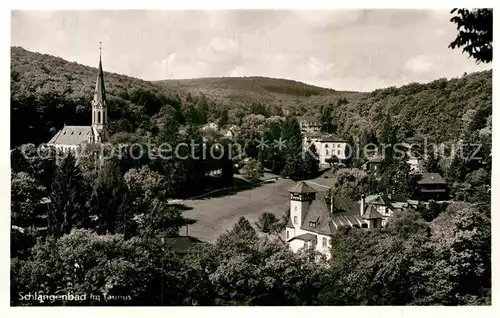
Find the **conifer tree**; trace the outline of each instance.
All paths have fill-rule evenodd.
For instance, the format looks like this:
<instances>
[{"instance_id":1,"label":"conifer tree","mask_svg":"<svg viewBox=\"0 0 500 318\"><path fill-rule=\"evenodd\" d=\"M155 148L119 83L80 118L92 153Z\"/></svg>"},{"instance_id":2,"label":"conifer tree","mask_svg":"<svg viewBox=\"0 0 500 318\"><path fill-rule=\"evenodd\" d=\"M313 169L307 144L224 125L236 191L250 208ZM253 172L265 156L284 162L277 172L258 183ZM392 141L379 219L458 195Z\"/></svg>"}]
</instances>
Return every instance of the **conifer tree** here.
<instances>
[{"instance_id":1,"label":"conifer tree","mask_svg":"<svg viewBox=\"0 0 500 318\"><path fill-rule=\"evenodd\" d=\"M50 207L50 229L52 233L59 236L70 232L73 227L82 228L89 227L89 213L85 206L87 200L88 188L73 155L70 153L62 160L61 164L57 167L51 189L50 198L51 202Z\"/></svg>"}]
</instances>

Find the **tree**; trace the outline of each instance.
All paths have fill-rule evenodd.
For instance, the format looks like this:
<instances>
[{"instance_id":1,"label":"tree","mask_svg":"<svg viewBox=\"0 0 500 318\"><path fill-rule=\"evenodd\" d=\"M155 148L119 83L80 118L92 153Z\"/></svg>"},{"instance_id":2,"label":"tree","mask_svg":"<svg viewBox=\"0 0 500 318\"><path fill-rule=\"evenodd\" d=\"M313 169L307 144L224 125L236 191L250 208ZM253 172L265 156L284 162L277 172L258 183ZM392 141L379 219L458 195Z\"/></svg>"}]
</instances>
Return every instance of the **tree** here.
<instances>
[{"instance_id":1,"label":"tree","mask_svg":"<svg viewBox=\"0 0 500 318\"><path fill-rule=\"evenodd\" d=\"M130 169L124 176L124 180L126 185L133 196L142 200L149 200L153 198L165 198L165 191L166 187L165 183L165 179L162 175L146 166L142 166L140 169L134 168Z\"/></svg>"},{"instance_id":2,"label":"tree","mask_svg":"<svg viewBox=\"0 0 500 318\"><path fill-rule=\"evenodd\" d=\"M283 221L278 218L272 213L268 212L265 212L260 215L259 219L256 223L256 227L262 232L268 235L275 235L282 240L280 236L286 225Z\"/></svg>"},{"instance_id":3,"label":"tree","mask_svg":"<svg viewBox=\"0 0 500 318\"><path fill-rule=\"evenodd\" d=\"M453 203L431 223L431 231L432 235L426 249L430 256L420 260L416 267L426 272L420 304L464 305L470 302L474 302L481 298L483 303L491 303L487 296L491 287L491 222L489 217L476 209L473 205L464 203Z\"/></svg>"},{"instance_id":4,"label":"tree","mask_svg":"<svg viewBox=\"0 0 500 318\"><path fill-rule=\"evenodd\" d=\"M227 255L228 254L233 255L239 253L245 253L250 251L254 249L255 245L258 241L258 237L257 233L248 220L244 217L240 217L240 218L231 230L226 233L221 235L217 240L216 244L217 248L221 250L223 254Z\"/></svg>"},{"instance_id":5,"label":"tree","mask_svg":"<svg viewBox=\"0 0 500 318\"><path fill-rule=\"evenodd\" d=\"M138 230L141 237L149 239L154 239L178 236L180 228L186 224L186 220L182 217L181 212L177 207L161 200L157 198L152 198L142 203L140 208L142 213L139 222Z\"/></svg>"},{"instance_id":6,"label":"tree","mask_svg":"<svg viewBox=\"0 0 500 318\"><path fill-rule=\"evenodd\" d=\"M88 187L72 154L68 153L67 157L65 157L57 168L51 188L50 198L49 219L51 232L56 235L61 235L69 233L73 227L81 228L89 227L89 217L88 212L85 208L88 196Z\"/></svg>"},{"instance_id":7,"label":"tree","mask_svg":"<svg viewBox=\"0 0 500 318\"><path fill-rule=\"evenodd\" d=\"M222 112L218 122L218 126L221 127L222 127L226 126L229 120L228 111L227 109L224 109Z\"/></svg>"},{"instance_id":8,"label":"tree","mask_svg":"<svg viewBox=\"0 0 500 318\"><path fill-rule=\"evenodd\" d=\"M250 182L254 183L260 181L260 180L263 175L263 170L261 165L259 161L255 159L251 158L250 158L245 164L242 170L243 170L243 176Z\"/></svg>"},{"instance_id":9,"label":"tree","mask_svg":"<svg viewBox=\"0 0 500 318\"><path fill-rule=\"evenodd\" d=\"M311 145L306 153L305 154L303 159L303 178L306 179L311 179L316 177L318 173L319 169L319 157L318 153L314 144Z\"/></svg>"},{"instance_id":10,"label":"tree","mask_svg":"<svg viewBox=\"0 0 500 318\"><path fill-rule=\"evenodd\" d=\"M289 177L293 180L299 180L304 179L303 140L299 123L295 117L287 117L284 122L281 137L286 143L286 147L284 151L284 166L281 175L285 177Z\"/></svg>"},{"instance_id":11,"label":"tree","mask_svg":"<svg viewBox=\"0 0 500 318\"><path fill-rule=\"evenodd\" d=\"M91 215L97 216L98 230L101 233L107 233L114 234L117 230L118 224L123 224L119 227L124 230L124 224L130 224L133 214L133 210L129 203L123 202L129 200L129 190L124 182L123 174L121 172L117 160L108 160L99 171L95 182L89 204L90 205ZM128 205L131 213L119 213L120 208L124 208L123 204Z\"/></svg>"},{"instance_id":12,"label":"tree","mask_svg":"<svg viewBox=\"0 0 500 318\"><path fill-rule=\"evenodd\" d=\"M334 119L332 114L334 109L332 103L331 103L326 106L322 106L320 111L321 113L319 120L321 123L321 130L322 132L330 134L335 132L337 127L333 124Z\"/></svg>"},{"instance_id":13,"label":"tree","mask_svg":"<svg viewBox=\"0 0 500 318\"><path fill-rule=\"evenodd\" d=\"M11 218L12 224L21 227L27 227L34 226L37 219L41 216L42 210L41 211L42 204L41 202L46 190L37 180L25 172L19 172L17 173L13 173L11 179Z\"/></svg>"},{"instance_id":14,"label":"tree","mask_svg":"<svg viewBox=\"0 0 500 318\"><path fill-rule=\"evenodd\" d=\"M458 48L462 48L462 53L468 53L470 57L474 58L477 63L490 63L493 58L493 48L492 44L493 40L493 9L475 9L471 10L465 9L458 9L456 8L451 11L451 14L455 14L450 21L456 24L458 32L456 39L448 46L453 49Z\"/></svg>"}]
</instances>

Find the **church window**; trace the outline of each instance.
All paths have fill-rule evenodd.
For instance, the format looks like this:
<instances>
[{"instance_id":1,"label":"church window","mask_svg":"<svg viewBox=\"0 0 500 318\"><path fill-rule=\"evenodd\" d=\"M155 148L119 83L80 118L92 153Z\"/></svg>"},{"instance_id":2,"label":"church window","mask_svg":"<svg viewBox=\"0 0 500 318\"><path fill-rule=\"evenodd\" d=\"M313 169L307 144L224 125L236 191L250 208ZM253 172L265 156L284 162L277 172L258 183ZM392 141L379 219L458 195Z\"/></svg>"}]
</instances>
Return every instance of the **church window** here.
<instances>
[{"instance_id":1,"label":"church window","mask_svg":"<svg viewBox=\"0 0 500 318\"><path fill-rule=\"evenodd\" d=\"M98 123L99 124L101 120L101 113L99 110L97 114L98 116L97 124Z\"/></svg>"},{"instance_id":2,"label":"church window","mask_svg":"<svg viewBox=\"0 0 500 318\"><path fill-rule=\"evenodd\" d=\"M327 238L323 237L322 239L322 243L323 247L326 247L327 245Z\"/></svg>"},{"instance_id":3,"label":"church window","mask_svg":"<svg viewBox=\"0 0 500 318\"><path fill-rule=\"evenodd\" d=\"M294 224L298 224L298 220L297 216L294 216Z\"/></svg>"}]
</instances>

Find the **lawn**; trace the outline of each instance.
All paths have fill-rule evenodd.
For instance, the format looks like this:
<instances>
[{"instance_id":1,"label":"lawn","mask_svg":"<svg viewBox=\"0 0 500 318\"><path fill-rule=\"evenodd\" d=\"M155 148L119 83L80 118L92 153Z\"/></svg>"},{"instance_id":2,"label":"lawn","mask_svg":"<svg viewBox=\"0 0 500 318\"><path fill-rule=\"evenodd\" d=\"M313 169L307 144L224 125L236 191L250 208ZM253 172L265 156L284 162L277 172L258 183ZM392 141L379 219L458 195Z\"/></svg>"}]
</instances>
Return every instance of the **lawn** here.
<instances>
[{"instance_id":1,"label":"lawn","mask_svg":"<svg viewBox=\"0 0 500 318\"><path fill-rule=\"evenodd\" d=\"M289 206L289 196L288 189L296 183L291 180L287 179L278 179L278 180L262 184L261 186L251 189L241 191L232 195L202 200L185 200L181 203L192 209L183 211L183 215L188 218L196 220L196 223L188 226L188 235L199 239L203 241L215 242L218 236L231 229L238 219L242 216L246 218L253 224L257 221L260 215L264 212L270 212L280 217L286 213ZM181 235L186 235L186 229L181 229Z\"/></svg>"}]
</instances>

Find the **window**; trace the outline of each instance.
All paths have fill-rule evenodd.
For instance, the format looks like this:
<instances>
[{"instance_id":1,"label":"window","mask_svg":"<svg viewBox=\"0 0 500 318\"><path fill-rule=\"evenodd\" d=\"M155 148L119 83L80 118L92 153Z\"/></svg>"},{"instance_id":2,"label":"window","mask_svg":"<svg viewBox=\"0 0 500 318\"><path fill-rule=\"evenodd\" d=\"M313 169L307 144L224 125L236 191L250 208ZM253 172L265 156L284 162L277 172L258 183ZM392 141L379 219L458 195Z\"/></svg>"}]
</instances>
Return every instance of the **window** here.
<instances>
[{"instance_id":1,"label":"window","mask_svg":"<svg viewBox=\"0 0 500 318\"><path fill-rule=\"evenodd\" d=\"M325 150L325 155L328 156L329 155L329 151L327 150Z\"/></svg>"},{"instance_id":2,"label":"window","mask_svg":"<svg viewBox=\"0 0 500 318\"><path fill-rule=\"evenodd\" d=\"M294 224L297 224L298 223L298 219L297 216L294 216Z\"/></svg>"},{"instance_id":3,"label":"window","mask_svg":"<svg viewBox=\"0 0 500 318\"><path fill-rule=\"evenodd\" d=\"M288 241L289 237L289 231L286 231L286 238Z\"/></svg>"},{"instance_id":4,"label":"window","mask_svg":"<svg viewBox=\"0 0 500 318\"><path fill-rule=\"evenodd\" d=\"M310 221L309 224L310 227L316 228L316 222L314 222Z\"/></svg>"},{"instance_id":5,"label":"window","mask_svg":"<svg viewBox=\"0 0 500 318\"><path fill-rule=\"evenodd\" d=\"M322 242L323 247L326 247L327 245L327 238L323 237Z\"/></svg>"},{"instance_id":6,"label":"window","mask_svg":"<svg viewBox=\"0 0 500 318\"><path fill-rule=\"evenodd\" d=\"M103 123L105 123L105 119L106 115L105 117L106 113L104 111L103 113Z\"/></svg>"},{"instance_id":7,"label":"window","mask_svg":"<svg viewBox=\"0 0 500 318\"><path fill-rule=\"evenodd\" d=\"M297 206L295 206L294 210L297 211Z\"/></svg>"},{"instance_id":8,"label":"window","mask_svg":"<svg viewBox=\"0 0 500 318\"><path fill-rule=\"evenodd\" d=\"M341 156L342 152L340 149L337 151L338 156Z\"/></svg>"},{"instance_id":9,"label":"window","mask_svg":"<svg viewBox=\"0 0 500 318\"><path fill-rule=\"evenodd\" d=\"M328 144L325 144L325 148L328 148Z\"/></svg>"},{"instance_id":10,"label":"window","mask_svg":"<svg viewBox=\"0 0 500 318\"><path fill-rule=\"evenodd\" d=\"M328 244L331 245L332 243L332 239L329 239Z\"/></svg>"},{"instance_id":11,"label":"window","mask_svg":"<svg viewBox=\"0 0 500 318\"><path fill-rule=\"evenodd\" d=\"M97 118L98 116L97 123L99 124L101 120L101 114L99 110L97 114L98 114Z\"/></svg>"}]
</instances>

